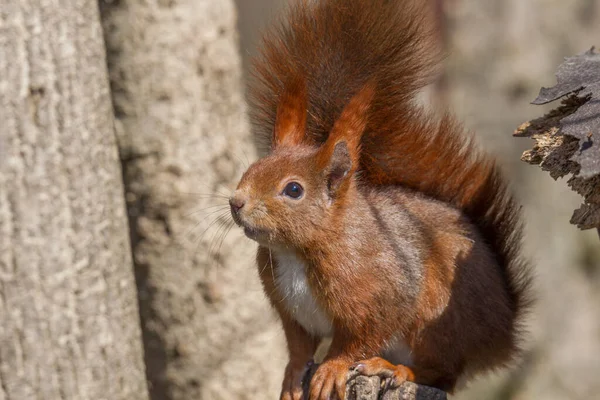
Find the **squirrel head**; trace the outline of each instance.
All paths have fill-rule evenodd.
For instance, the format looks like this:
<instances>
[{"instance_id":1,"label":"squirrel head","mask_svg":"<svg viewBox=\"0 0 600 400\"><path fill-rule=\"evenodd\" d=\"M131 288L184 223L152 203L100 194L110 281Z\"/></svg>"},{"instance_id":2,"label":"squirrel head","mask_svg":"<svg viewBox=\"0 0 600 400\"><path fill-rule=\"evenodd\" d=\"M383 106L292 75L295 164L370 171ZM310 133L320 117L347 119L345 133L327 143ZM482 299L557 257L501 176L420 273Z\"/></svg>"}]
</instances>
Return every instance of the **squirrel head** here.
<instances>
[{"instance_id":1,"label":"squirrel head","mask_svg":"<svg viewBox=\"0 0 600 400\"><path fill-rule=\"evenodd\" d=\"M351 197L360 156L360 141L367 124L368 112L374 93L373 85L365 85L348 103L335 123L325 143L318 147L309 142L306 132L307 100L304 84L295 83L289 86L280 98L274 130L272 152L250 166L243 176L236 190L230 199L231 210L234 221L244 228L245 235L265 246L273 248L305 248L325 232L331 230L338 211Z\"/></svg>"}]
</instances>

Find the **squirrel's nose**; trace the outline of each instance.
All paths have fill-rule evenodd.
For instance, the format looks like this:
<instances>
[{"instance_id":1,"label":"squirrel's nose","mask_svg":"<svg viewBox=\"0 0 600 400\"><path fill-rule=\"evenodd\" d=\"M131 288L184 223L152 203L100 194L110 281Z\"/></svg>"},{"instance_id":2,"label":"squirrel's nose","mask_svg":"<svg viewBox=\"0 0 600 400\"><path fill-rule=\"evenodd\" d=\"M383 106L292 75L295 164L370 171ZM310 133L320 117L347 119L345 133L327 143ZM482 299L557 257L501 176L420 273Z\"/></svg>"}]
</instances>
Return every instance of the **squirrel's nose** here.
<instances>
[{"instance_id":1,"label":"squirrel's nose","mask_svg":"<svg viewBox=\"0 0 600 400\"><path fill-rule=\"evenodd\" d=\"M229 203L232 211L233 213L238 214L240 210L244 207L246 203L245 199L239 196L234 195L234 196L229 199Z\"/></svg>"}]
</instances>

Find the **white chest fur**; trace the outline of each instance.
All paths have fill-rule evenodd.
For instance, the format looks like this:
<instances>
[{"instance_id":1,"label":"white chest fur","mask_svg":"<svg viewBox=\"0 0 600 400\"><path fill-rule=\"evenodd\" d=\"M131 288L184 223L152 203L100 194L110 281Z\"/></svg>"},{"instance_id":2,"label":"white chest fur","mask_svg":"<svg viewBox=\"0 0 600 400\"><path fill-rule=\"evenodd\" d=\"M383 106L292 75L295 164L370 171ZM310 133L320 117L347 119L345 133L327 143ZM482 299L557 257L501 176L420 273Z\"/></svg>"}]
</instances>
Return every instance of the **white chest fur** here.
<instances>
[{"instance_id":1,"label":"white chest fur","mask_svg":"<svg viewBox=\"0 0 600 400\"><path fill-rule=\"evenodd\" d=\"M277 269L275 272L275 281L276 287L283 299L284 304L289 312L296 320L300 324L310 333L319 337L330 336L332 333L332 324L330 319L320 307L317 303L311 291L306 275L306 264L293 253L281 252L274 252L273 255L277 262Z\"/></svg>"}]
</instances>

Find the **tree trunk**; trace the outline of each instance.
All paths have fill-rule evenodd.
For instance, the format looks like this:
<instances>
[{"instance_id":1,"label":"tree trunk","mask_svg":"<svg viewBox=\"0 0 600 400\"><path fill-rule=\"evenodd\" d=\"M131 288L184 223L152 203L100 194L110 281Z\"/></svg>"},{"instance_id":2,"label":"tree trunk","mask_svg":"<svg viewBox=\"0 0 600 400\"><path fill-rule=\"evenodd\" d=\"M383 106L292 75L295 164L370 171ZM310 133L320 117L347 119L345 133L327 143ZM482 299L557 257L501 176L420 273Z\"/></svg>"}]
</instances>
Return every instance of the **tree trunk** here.
<instances>
[{"instance_id":1,"label":"tree trunk","mask_svg":"<svg viewBox=\"0 0 600 400\"><path fill-rule=\"evenodd\" d=\"M255 246L234 228L227 237L229 210L226 197L253 156L242 90L240 60L237 44L235 12L232 0L166 0L147 2L123 0L100 3L108 54L108 62L124 172L146 354L147 373L153 399L236 399L277 398L286 359L281 331L270 312L259 284L254 259Z\"/></svg>"},{"instance_id":2,"label":"tree trunk","mask_svg":"<svg viewBox=\"0 0 600 400\"><path fill-rule=\"evenodd\" d=\"M122 181L116 146L101 27L96 3L91 0L57 0L53 1L3 0L0 4L0 195L0 400L57 399L147 400L138 312L123 197Z\"/></svg>"}]
</instances>

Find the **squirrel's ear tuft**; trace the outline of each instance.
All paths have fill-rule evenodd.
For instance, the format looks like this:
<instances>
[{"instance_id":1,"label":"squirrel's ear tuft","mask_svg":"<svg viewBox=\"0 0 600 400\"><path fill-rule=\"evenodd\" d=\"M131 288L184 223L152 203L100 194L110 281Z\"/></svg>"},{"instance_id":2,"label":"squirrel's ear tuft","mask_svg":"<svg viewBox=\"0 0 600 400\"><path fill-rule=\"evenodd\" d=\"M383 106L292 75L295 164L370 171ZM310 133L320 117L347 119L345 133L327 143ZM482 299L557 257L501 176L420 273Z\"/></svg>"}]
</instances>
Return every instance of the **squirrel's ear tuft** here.
<instances>
[{"instance_id":1,"label":"squirrel's ear tuft","mask_svg":"<svg viewBox=\"0 0 600 400\"><path fill-rule=\"evenodd\" d=\"M298 78L290 81L286 86L279 99L276 118L273 135L273 147L276 148L280 146L293 146L301 144L305 139L306 134L307 104L307 100L306 85L303 79Z\"/></svg>"},{"instance_id":2,"label":"squirrel's ear tuft","mask_svg":"<svg viewBox=\"0 0 600 400\"><path fill-rule=\"evenodd\" d=\"M375 94L375 84L371 82L365 85L358 93L353 96L342 112L340 116L336 121L325 145L330 147L342 140L346 141L349 154L354 164L358 164L361 138L367 126L369 114L369 110Z\"/></svg>"},{"instance_id":3,"label":"squirrel's ear tuft","mask_svg":"<svg viewBox=\"0 0 600 400\"><path fill-rule=\"evenodd\" d=\"M367 126L369 110L375 93L375 85L372 83L368 83L350 100L335 123L333 128L327 140L320 150L318 156L318 164L327 172L330 186L335 189L341 185L347 176L351 176L358 166L360 158L360 144L362 136Z\"/></svg>"}]
</instances>

